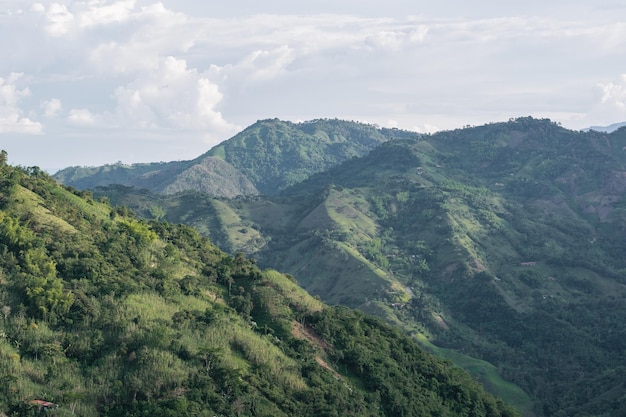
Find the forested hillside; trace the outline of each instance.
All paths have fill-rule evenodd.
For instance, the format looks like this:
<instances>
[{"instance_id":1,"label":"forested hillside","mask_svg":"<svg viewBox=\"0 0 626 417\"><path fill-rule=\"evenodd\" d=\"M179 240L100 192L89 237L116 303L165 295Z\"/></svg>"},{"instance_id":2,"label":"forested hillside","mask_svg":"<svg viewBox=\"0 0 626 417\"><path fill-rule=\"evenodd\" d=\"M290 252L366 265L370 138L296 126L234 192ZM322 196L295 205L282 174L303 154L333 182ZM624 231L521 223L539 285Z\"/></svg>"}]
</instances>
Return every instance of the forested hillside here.
<instances>
[{"instance_id":1,"label":"forested hillside","mask_svg":"<svg viewBox=\"0 0 626 417\"><path fill-rule=\"evenodd\" d=\"M483 391L482 387L461 370L425 352L406 334L358 311L326 306L303 291L291 276L271 270L262 270L242 254L226 255L191 227L137 219L124 208L115 208L93 199L92 194L62 187L39 169L8 166L6 152L0 156L0 359L0 415L159 416L512 416L517 413Z\"/></svg>"},{"instance_id":2,"label":"forested hillside","mask_svg":"<svg viewBox=\"0 0 626 417\"><path fill-rule=\"evenodd\" d=\"M104 189L117 204L129 204L147 217L160 208L169 220L219 226L212 232L223 247L233 251L242 250L258 259L258 263L292 273L303 287L327 303L347 305L384 318L473 372L488 388L515 403L528 415L551 416L606 416L626 413L626 387L621 378L625 370L626 310L623 306L626 298L626 196L626 129L610 133L569 131L548 120L521 119L423 136L401 131L364 157L351 159L291 187L275 197L228 200L207 200L203 205L198 195L179 196L194 204L187 205L145 194L140 202L132 189Z\"/></svg>"}]
</instances>

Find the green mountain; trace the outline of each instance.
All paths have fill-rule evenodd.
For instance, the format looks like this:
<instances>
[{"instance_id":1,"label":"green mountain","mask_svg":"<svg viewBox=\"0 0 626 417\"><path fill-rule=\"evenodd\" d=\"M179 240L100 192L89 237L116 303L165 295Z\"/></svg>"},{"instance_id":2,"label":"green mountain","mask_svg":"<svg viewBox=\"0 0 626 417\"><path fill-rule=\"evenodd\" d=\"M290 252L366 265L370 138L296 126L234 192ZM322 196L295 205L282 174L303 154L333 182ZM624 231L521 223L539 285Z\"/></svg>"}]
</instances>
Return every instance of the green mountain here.
<instances>
[{"instance_id":1,"label":"green mountain","mask_svg":"<svg viewBox=\"0 0 626 417\"><path fill-rule=\"evenodd\" d=\"M7 165L4 151L0 156L0 301L0 415L21 416L49 415L115 416L515 416L513 410L483 391L482 387L459 368L429 354L404 333L358 311L324 305L297 286L293 277L271 270L262 270L243 255L228 256L190 227L140 219L92 198L91 194L62 187L38 168L17 168Z\"/></svg>"},{"instance_id":2,"label":"green mountain","mask_svg":"<svg viewBox=\"0 0 626 417\"><path fill-rule=\"evenodd\" d=\"M54 174L54 178L64 184L81 189L87 189L114 184L118 184L150 190L157 193L170 194L187 190L195 190L213 196L221 196L231 198L241 195L254 195L259 193L250 181L234 167L221 159L208 156L191 161L184 161L134 164L128 165L120 163L96 167L72 167L66 168Z\"/></svg>"},{"instance_id":3,"label":"green mountain","mask_svg":"<svg viewBox=\"0 0 626 417\"><path fill-rule=\"evenodd\" d=\"M211 149L206 155L221 158L236 167L250 179L263 195L272 195L289 186L299 183L313 174L322 172L344 161L367 154L372 149L395 136L396 131L386 129L382 130L370 125L359 123L324 119L301 123L294 123L271 119L257 122L229 140Z\"/></svg>"},{"instance_id":4,"label":"green mountain","mask_svg":"<svg viewBox=\"0 0 626 417\"><path fill-rule=\"evenodd\" d=\"M121 163L96 167L72 167L64 169L55 174L54 178L64 184L81 189L88 189L115 184L149 190L156 193L171 194L188 190L201 192L212 196L229 198L256 195L260 192L270 195L307 178L312 174L324 171L350 158L362 156L381 143L398 134L393 130L381 130L365 124L335 120L319 120L297 124L274 119L260 121L192 161L167 162L126 165Z\"/></svg>"},{"instance_id":5,"label":"green mountain","mask_svg":"<svg viewBox=\"0 0 626 417\"><path fill-rule=\"evenodd\" d=\"M303 287L326 302L357 308L394 324L472 372L487 387L531 416L594 416L619 415L626 412L626 387L623 381L626 359L626 310L622 307L626 296L626 195L626 128L610 133L569 131L547 120L521 119L423 136L394 130L396 136L361 158L354 158L311 177L274 196L220 201L186 193L166 202L147 192L140 201L131 189L102 190L117 204L125 204L148 217L159 209L170 221L212 226L212 238L228 251L242 250L256 258L260 266L276 268L294 275Z\"/></svg>"}]
</instances>

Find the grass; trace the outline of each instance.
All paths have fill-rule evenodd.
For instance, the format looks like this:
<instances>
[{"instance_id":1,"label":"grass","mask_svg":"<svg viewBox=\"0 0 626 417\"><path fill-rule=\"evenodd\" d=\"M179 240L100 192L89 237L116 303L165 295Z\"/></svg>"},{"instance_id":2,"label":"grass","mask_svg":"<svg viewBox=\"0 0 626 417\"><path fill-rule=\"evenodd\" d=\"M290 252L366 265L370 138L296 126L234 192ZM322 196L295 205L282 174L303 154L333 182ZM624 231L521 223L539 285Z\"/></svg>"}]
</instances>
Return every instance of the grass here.
<instances>
[{"instance_id":1,"label":"grass","mask_svg":"<svg viewBox=\"0 0 626 417\"><path fill-rule=\"evenodd\" d=\"M143 320L150 321L160 319L164 317L170 317L180 309L176 306L167 302L160 296L153 293L142 293L138 294L132 294L125 300L126 312L127 317L131 319L136 316L140 316Z\"/></svg>"},{"instance_id":2,"label":"grass","mask_svg":"<svg viewBox=\"0 0 626 417\"><path fill-rule=\"evenodd\" d=\"M251 227L243 221L237 212L225 203L219 200L214 200L213 204L228 239L230 246L246 253L254 253L265 244L265 240L257 230Z\"/></svg>"},{"instance_id":3,"label":"grass","mask_svg":"<svg viewBox=\"0 0 626 417\"><path fill-rule=\"evenodd\" d=\"M61 231L67 233L75 233L76 229L72 225L50 212L47 208L43 206L43 199L32 191L22 187L18 187L16 193L16 200L21 201L20 210L29 212L33 217L34 221L44 227L48 227L57 228Z\"/></svg>"},{"instance_id":4,"label":"grass","mask_svg":"<svg viewBox=\"0 0 626 417\"><path fill-rule=\"evenodd\" d=\"M443 348L438 347L430 342L423 334L417 334L416 337L419 342L438 356L448 359L471 374L475 378L484 386L486 390L497 396L520 411L526 417L531 417L535 415L533 412L533 403L530 397L519 387L515 384L503 379L495 366L488 362L465 355L458 352Z\"/></svg>"},{"instance_id":5,"label":"grass","mask_svg":"<svg viewBox=\"0 0 626 417\"><path fill-rule=\"evenodd\" d=\"M343 231L350 232L352 238L359 240L370 239L378 235L378 227L375 221L362 212L360 208L370 206L362 197L358 196L355 192L331 190L329 197L325 200L325 205L328 215Z\"/></svg>"},{"instance_id":6,"label":"grass","mask_svg":"<svg viewBox=\"0 0 626 417\"><path fill-rule=\"evenodd\" d=\"M55 186L53 187L49 187L49 191L58 198L63 200L78 208L84 213L95 216L100 219L108 219L111 211L109 206L92 200L87 200L61 188Z\"/></svg>"},{"instance_id":7,"label":"grass","mask_svg":"<svg viewBox=\"0 0 626 417\"><path fill-rule=\"evenodd\" d=\"M322 310L324 305L321 301L311 296L295 282L291 281L282 273L272 270L266 270L264 273L265 278L274 285L274 286L291 304L303 307L308 311L314 312Z\"/></svg>"}]
</instances>

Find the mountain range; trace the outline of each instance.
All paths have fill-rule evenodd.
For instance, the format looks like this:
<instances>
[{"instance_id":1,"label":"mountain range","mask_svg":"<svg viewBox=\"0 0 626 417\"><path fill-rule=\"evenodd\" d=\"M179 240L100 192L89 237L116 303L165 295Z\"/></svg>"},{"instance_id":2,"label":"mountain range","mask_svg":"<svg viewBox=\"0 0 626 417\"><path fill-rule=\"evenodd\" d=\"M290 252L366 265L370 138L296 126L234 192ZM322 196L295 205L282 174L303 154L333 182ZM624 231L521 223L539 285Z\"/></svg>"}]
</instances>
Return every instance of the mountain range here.
<instances>
[{"instance_id":1,"label":"mountain range","mask_svg":"<svg viewBox=\"0 0 626 417\"><path fill-rule=\"evenodd\" d=\"M438 416L515 417L518 413L488 393L464 371L426 352L414 339L378 319L344 307L331 307L306 293L289 274L261 268L240 253L232 256L225 253L191 227L159 221L140 220L123 207L114 207L94 199L90 192L63 187L38 168L11 167L3 150L0 157L0 416L149 416L159 417L212 416Z\"/></svg>"},{"instance_id":2,"label":"mountain range","mask_svg":"<svg viewBox=\"0 0 626 417\"><path fill-rule=\"evenodd\" d=\"M606 416L626 413L626 389L623 378L626 349L626 259L623 255L626 247L626 130L577 132L565 129L547 119L522 118L428 135L328 119L299 124L271 120L259 122L196 160L209 157L224 160L249 181L259 193L205 191L192 187L174 193L133 182L106 182L96 167L93 175L71 176L78 168L61 171L56 177L70 186L109 185L95 189L95 196L129 208L142 217L192 225L226 251L255 257L257 264L291 274L302 287L328 304L347 306L384 319L436 353L466 368L488 389L513 404L527 416ZM124 172L140 172L133 165Z\"/></svg>"},{"instance_id":3,"label":"mountain range","mask_svg":"<svg viewBox=\"0 0 626 417\"><path fill-rule=\"evenodd\" d=\"M618 123L614 123L607 126L592 126L587 129L583 129L586 131L593 130L597 131L610 133L624 126L626 126L626 122L620 122Z\"/></svg>"},{"instance_id":4,"label":"mountain range","mask_svg":"<svg viewBox=\"0 0 626 417\"><path fill-rule=\"evenodd\" d=\"M64 183L82 189L89 189L104 185L117 184L145 189L162 194L172 194L187 190L195 190L212 196L232 198L238 196L248 196L260 194L271 195L316 173L323 171L353 157L362 156L388 138L384 133L370 125L340 121L318 120L297 124L272 119L257 122L229 140L213 148L208 152L191 161L164 162L128 165L120 163L98 167L70 167L57 172L54 177Z\"/></svg>"}]
</instances>

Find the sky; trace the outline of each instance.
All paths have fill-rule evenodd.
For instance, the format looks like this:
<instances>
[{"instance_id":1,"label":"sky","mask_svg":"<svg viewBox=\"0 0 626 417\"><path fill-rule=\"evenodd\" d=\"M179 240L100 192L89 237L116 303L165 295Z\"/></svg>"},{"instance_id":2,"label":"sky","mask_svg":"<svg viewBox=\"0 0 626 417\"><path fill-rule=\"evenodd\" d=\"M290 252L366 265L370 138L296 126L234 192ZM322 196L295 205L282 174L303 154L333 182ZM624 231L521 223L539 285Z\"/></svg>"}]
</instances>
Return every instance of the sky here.
<instances>
[{"instance_id":1,"label":"sky","mask_svg":"<svg viewBox=\"0 0 626 417\"><path fill-rule=\"evenodd\" d=\"M429 132L502 121L521 116L548 118L574 130L626 121L626 3L620 0L527 0L523 2L447 0L437 2L417 0L320 0L299 2L287 0L201 2L194 0L124 0L44 1L0 0L0 148L7 151L11 165L38 166L51 172L64 167L193 159L260 119L275 118L296 122L322 118L339 118L416 131Z\"/></svg>"}]
</instances>

